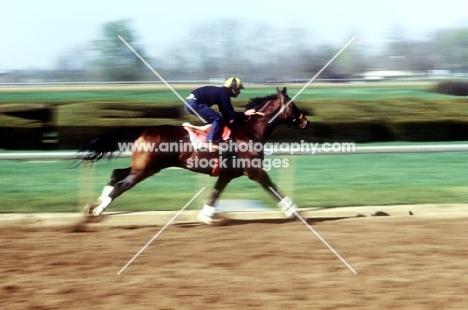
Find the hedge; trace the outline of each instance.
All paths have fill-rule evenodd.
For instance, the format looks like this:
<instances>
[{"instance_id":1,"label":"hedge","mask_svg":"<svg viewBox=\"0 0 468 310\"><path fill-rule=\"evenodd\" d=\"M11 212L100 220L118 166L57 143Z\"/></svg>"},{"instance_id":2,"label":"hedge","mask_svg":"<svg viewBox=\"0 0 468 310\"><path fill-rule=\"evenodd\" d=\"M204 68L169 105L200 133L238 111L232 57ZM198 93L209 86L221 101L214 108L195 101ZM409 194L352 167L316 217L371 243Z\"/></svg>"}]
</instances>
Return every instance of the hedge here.
<instances>
[{"instance_id":1,"label":"hedge","mask_svg":"<svg viewBox=\"0 0 468 310\"><path fill-rule=\"evenodd\" d=\"M30 149L47 148L50 138L54 136L53 133L57 131L57 112L56 107L43 104L26 104L18 103L16 104L6 104L0 105L0 148L15 149Z\"/></svg>"},{"instance_id":2,"label":"hedge","mask_svg":"<svg viewBox=\"0 0 468 310\"><path fill-rule=\"evenodd\" d=\"M468 96L468 82L458 81L443 81L443 82L436 83L438 84L432 89L433 92L457 96Z\"/></svg>"},{"instance_id":3,"label":"hedge","mask_svg":"<svg viewBox=\"0 0 468 310\"><path fill-rule=\"evenodd\" d=\"M322 99L297 100L296 104L305 111L310 123L309 127L306 131L292 130L285 126L279 126L271 136L272 141L296 140L333 142L340 141L365 142L400 141L445 141L468 140L468 100L464 98L445 99L392 98L371 100ZM54 103L26 104L21 103L0 105L0 147L8 149L42 149L52 147L58 149L75 149L94 137L109 131L124 127L145 126L153 126L163 124L179 125L186 121L202 124L196 117L187 113L180 102L130 102L111 100L107 101L89 101L81 103L74 102L61 104ZM235 101L236 110L241 110L246 103Z\"/></svg>"}]
</instances>

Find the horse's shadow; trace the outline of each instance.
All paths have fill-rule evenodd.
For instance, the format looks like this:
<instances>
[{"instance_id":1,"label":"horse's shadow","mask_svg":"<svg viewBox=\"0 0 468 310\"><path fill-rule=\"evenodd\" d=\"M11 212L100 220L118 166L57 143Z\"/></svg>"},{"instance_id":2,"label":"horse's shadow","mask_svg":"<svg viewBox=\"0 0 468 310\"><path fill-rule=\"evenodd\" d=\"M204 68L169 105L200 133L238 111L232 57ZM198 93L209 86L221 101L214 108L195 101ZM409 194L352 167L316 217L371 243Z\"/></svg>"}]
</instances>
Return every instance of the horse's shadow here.
<instances>
[{"instance_id":1,"label":"horse's shadow","mask_svg":"<svg viewBox=\"0 0 468 310\"><path fill-rule=\"evenodd\" d=\"M235 219L225 218L221 224L215 225L213 227L222 227L235 226L247 225L256 224L254 225L263 224L268 224L281 225L294 223L301 224L305 224L299 219L239 219ZM313 225L318 223L329 222L347 219L354 218L363 217L358 215L357 216L347 217L335 217L313 218L303 218L305 222L309 225ZM197 223L180 223L172 224L175 226L182 227L205 226L205 224L196 222Z\"/></svg>"},{"instance_id":2,"label":"horse's shadow","mask_svg":"<svg viewBox=\"0 0 468 310\"><path fill-rule=\"evenodd\" d=\"M305 223L298 218L294 219L283 218L247 219L239 219L229 218L229 213L226 213L222 218L219 224L206 227L220 227L237 226L255 224L268 224L281 225L294 223L303 224ZM360 215L355 215L357 216L333 217L323 217L301 218L309 225L313 225L318 223L329 222L347 219L363 217ZM130 214L141 213L146 211L119 211L101 216L100 220L94 223L101 223L115 216ZM176 222L171 224L171 226L180 227L184 227L207 226L204 224L197 221ZM130 223L122 224L124 226L138 227L151 226L159 226L161 225Z\"/></svg>"}]
</instances>

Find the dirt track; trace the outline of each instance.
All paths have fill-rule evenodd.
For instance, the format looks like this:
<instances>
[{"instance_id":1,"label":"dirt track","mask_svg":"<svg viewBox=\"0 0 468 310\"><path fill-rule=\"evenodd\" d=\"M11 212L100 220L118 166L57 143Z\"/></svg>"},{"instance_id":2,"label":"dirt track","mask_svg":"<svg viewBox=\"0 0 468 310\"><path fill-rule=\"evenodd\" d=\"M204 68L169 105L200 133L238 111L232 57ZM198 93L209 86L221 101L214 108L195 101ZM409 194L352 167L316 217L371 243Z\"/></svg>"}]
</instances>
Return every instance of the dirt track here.
<instances>
[{"instance_id":1,"label":"dirt track","mask_svg":"<svg viewBox=\"0 0 468 310\"><path fill-rule=\"evenodd\" d=\"M135 226L111 227L95 224L84 227L56 226L41 228L30 223L14 223L1 227L0 303L3 309L236 309L252 308L261 309L466 309L468 302L468 276L466 265L468 255L467 218L451 219L434 219L413 217L370 217L311 223L317 232L358 272L356 276L300 222L261 222L233 221L230 226L210 227L195 225L171 225L119 275L116 275L125 265L159 230L160 226L141 227Z\"/></svg>"}]
</instances>

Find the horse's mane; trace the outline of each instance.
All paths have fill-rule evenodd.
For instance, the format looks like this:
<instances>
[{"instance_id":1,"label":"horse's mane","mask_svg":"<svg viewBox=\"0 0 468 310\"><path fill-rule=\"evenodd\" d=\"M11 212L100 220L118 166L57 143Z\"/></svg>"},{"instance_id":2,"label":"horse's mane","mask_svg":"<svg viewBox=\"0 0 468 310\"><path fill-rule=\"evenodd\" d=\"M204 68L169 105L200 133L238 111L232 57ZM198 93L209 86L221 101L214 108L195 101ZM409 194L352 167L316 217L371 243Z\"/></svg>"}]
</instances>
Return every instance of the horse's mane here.
<instances>
[{"instance_id":1,"label":"horse's mane","mask_svg":"<svg viewBox=\"0 0 468 310\"><path fill-rule=\"evenodd\" d=\"M277 99L277 95L275 94L271 95L270 95L263 97L261 97L251 98L248 103L245 110L252 109L258 110L263 107L265 103L271 100Z\"/></svg>"}]
</instances>

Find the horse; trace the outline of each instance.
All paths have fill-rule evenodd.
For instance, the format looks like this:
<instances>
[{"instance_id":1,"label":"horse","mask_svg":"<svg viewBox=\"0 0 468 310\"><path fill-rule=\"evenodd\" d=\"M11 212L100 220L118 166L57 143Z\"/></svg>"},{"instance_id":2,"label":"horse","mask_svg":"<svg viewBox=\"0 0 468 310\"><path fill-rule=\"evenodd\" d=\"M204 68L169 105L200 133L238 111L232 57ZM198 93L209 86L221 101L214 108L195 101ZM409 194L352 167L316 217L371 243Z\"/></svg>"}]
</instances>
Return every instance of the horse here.
<instances>
[{"instance_id":1,"label":"horse","mask_svg":"<svg viewBox=\"0 0 468 310\"><path fill-rule=\"evenodd\" d=\"M214 224L220 221L215 204L230 181L244 175L258 183L278 201L278 206L283 210L284 216L291 219L295 216L297 208L290 198L281 193L273 183L262 165L264 157L263 149L249 147L247 150L232 148L219 156L215 152L200 148L174 149L165 152L155 151L165 143L171 145L192 145L188 131L181 126L167 125L162 125L128 130L123 130L107 133L92 140L79 149L78 158L85 162L94 162L113 154L118 150L117 144L125 137L132 136L135 144L150 144L154 146L153 151L146 149L132 150L131 167L113 170L109 182L103 189L98 201L87 206L86 215L88 219L99 218L111 202L140 182L166 168L173 167L178 167L201 173L213 175L213 166L194 165L194 159L214 162L218 161L223 165L219 165L216 182L211 194L199 214L198 219L207 224ZM232 135L231 139L238 145L243 144L264 143L277 125L283 123L296 129L305 129L308 124L308 120L287 95L287 90L285 86L282 90L276 89L276 94L251 99L245 109L253 109L257 112L242 124L234 123L228 125ZM232 159L241 160L245 163L252 163L256 161L257 165L233 165L236 161Z\"/></svg>"}]
</instances>

